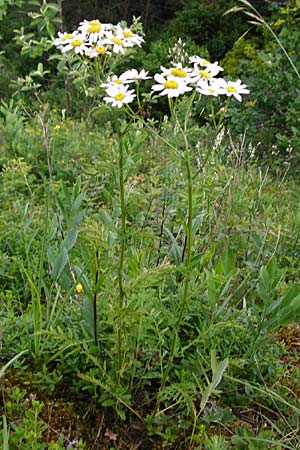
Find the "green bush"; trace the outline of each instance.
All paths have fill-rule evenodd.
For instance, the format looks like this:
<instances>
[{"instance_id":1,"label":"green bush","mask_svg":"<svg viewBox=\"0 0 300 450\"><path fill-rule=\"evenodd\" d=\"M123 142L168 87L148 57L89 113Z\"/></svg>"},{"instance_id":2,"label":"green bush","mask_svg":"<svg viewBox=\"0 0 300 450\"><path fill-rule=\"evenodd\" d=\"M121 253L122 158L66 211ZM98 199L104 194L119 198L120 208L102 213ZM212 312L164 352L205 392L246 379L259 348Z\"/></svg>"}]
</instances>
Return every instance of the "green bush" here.
<instances>
[{"instance_id":1,"label":"green bush","mask_svg":"<svg viewBox=\"0 0 300 450\"><path fill-rule=\"evenodd\" d=\"M232 108L227 117L228 123L235 137L246 129L246 135L248 139L254 146L258 145L257 154L262 159L276 168L283 170L290 168L292 172L297 173L300 150L299 119L300 95L298 88L299 79L281 49L268 30L264 29L263 41L244 38L236 43L231 51L227 54L222 63L227 72L232 76L241 77L246 80L251 92L249 99L245 102L246 108L241 115L239 108ZM277 34L281 43L297 68L300 62L297 52L300 43L298 30L299 24L299 7L293 0L275 10L270 21L271 26Z\"/></svg>"}]
</instances>

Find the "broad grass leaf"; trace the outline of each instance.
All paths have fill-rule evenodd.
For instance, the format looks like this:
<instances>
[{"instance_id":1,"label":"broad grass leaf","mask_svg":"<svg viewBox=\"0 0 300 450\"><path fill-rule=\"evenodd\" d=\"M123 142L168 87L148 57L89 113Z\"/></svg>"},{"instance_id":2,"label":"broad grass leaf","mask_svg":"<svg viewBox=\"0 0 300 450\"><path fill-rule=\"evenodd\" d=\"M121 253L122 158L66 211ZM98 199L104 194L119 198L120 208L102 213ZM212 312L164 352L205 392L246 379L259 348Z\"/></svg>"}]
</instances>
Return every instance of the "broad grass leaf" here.
<instances>
[{"instance_id":1,"label":"broad grass leaf","mask_svg":"<svg viewBox=\"0 0 300 450\"><path fill-rule=\"evenodd\" d=\"M61 252L59 254L54 261L52 268L52 274L51 272L52 277L55 281L59 278L62 272L67 264L68 260L68 253L66 248L63 248Z\"/></svg>"},{"instance_id":2,"label":"broad grass leaf","mask_svg":"<svg viewBox=\"0 0 300 450\"><path fill-rule=\"evenodd\" d=\"M108 212L104 209L103 208L99 210L99 215L102 223L107 226L109 227L113 225L113 221L111 217Z\"/></svg>"},{"instance_id":3,"label":"broad grass leaf","mask_svg":"<svg viewBox=\"0 0 300 450\"><path fill-rule=\"evenodd\" d=\"M235 268L235 258L233 250L229 247L227 247L224 252L222 256L222 267L224 275L227 276L231 273L232 273Z\"/></svg>"},{"instance_id":4,"label":"broad grass leaf","mask_svg":"<svg viewBox=\"0 0 300 450\"><path fill-rule=\"evenodd\" d=\"M166 233L170 239L172 243L171 253L174 259L175 264L176 266L180 266L182 262L182 251L177 242L173 234L170 229L166 226L164 226L164 229Z\"/></svg>"},{"instance_id":5,"label":"broad grass leaf","mask_svg":"<svg viewBox=\"0 0 300 450\"><path fill-rule=\"evenodd\" d=\"M227 358L222 361L218 364L215 359L213 353L211 359L213 373L212 380L206 388L203 393L200 405L200 409L202 412L205 407L207 402L221 381L224 373L227 368L229 363L229 359Z\"/></svg>"},{"instance_id":6,"label":"broad grass leaf","mask_svg":"<svg viewBox=\"0 0 300 450\"><path fill-rule=\"evenodd\" d=\"M259 283L256 288L258 295L263 302L267 304L269 304L271 302L271 298L267 291L262 283Z\"/></svg>"},{"instance_id":7,"label":"broad grass leaf","mask_svg":"<svg viewBox=\"0 0 300 450\"><path fill-rule=\"evenodd\" d=\"M71 229L63 241L61 245L61 249L65 248L68 252L73 248L77 240L78 234L77 230Z\"/></svg>"}]
</instances>

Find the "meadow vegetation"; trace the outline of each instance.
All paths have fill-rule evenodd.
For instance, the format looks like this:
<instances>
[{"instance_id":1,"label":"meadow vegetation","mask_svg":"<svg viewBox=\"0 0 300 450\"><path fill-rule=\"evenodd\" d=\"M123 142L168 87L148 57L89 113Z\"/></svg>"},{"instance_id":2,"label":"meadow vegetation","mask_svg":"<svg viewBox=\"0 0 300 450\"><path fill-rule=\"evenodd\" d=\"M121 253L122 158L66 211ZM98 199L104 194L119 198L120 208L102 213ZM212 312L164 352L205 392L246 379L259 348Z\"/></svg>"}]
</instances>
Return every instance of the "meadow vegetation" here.
<instances>
[{"instance_id":1,"label":"meadow vegetation","mask_svg":"<svg viewBox=\"0 0 300 450\"><path fill-rule=\"evenodd\" d=\"M150 28L148 41L140 21L134 18L131 23L101 23L94 17L85 17L74 31L61 31L65 23L60 3L9 1L0 4L0 23L5 52L0 55L2 100L0 108L0 351L1 418L0 441L3 450L190 449L200 450L255 449L299 449L299 370L300 304L299 263L300 240L299 183L297 179L299 156L299 56L297 52L300 4L298 0L273 5L262 12L246 0L229 3L233 10L225 16L225 2L219 1L215 14L229 19L229 28L239 16L229 41L209 45L196 39L195 18L204 17L214 17L210 3L186 2L171 22L163 25L160 37ZM18 11L30 12L12 41L7 19ZM233 44L229 42L251 19L254 29ZM9 56L18 53L17 44L21 49L21 60L8 65ZM219 51L220 63L211 61Z\"/></svg>"}]
</instances>

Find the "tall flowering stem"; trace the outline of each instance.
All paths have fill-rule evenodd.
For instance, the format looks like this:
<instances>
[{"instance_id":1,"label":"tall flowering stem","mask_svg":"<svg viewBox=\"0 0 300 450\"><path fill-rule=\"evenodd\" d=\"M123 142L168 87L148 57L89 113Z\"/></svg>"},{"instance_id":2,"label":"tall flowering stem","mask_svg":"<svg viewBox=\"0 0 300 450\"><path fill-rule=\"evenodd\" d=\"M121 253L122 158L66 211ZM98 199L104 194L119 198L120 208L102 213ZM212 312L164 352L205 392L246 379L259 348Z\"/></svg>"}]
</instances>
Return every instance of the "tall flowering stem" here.
<instances>
[{"instance_id":1,"label":"tall flowering stem","mask_svg":"<svg viewBox=\"0 0 300 450\"><path fill-rule=\"evenodd\" d=\"M171 113L176 122L176 124L182 135L184 144L184 153L183 157L185 165L186 171L187 206L186 242L186 250L184 260L184 274L183 293L179 307L176 323L172 333L171 344L168 361L162 377L161 389L165 387L172 365L176 351L179 331L182 323L183 317L187 308L189 290L190 286L191 268L191 261L193 241L193 177L190 156L190 147L188 139L188 123L191 115L192 107L195 96L195 91L190 98L189 104L186 112L183 127L181 124L171 102L170 101Z\"/></svg>"},{"instance_id":2,"label":"tall flowering stem","mask_svg":"<svg viewBox=\"0 0 300 450\"><path fill-rule=\"evenodd\" d=\"M125 200L124 177L124 150L123 137L117 115L114 108L111 108L117 133L118 140L119 160L118 158L119 180L119 194L121 213L120 243L119 252L118 275L118 289L119 287L118 305L119 313L123 309L125 297L124 280L124 270L125 250L126 228L126 205ZM117 328L117 344L118 360L117 381L117 385L120 381L123 361L122 329L118 323Z\"/></svg>"}]
</instances>

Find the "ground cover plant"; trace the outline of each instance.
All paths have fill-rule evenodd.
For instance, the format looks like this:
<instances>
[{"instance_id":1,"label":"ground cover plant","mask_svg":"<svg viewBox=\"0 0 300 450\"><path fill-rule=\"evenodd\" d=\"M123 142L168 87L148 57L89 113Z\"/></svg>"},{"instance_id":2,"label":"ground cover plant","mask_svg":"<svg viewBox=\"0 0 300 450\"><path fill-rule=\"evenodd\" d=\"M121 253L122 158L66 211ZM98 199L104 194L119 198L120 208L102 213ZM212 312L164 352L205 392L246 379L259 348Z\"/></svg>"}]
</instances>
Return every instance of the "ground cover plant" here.
<instances>
[{"instance_id":1,"label":"ground cover plant","mask_svg":"<svg viewBox=\"0 0 300 450\"><path fill-rule=\"evenodd\" d=\"M65 111L52 111L35 79L47 76L41 64L36 73L21 81L22 91L34 98L28 109L13 100L2 103L0 256L1 302L1 364L0 368L2 429L0 439L4 449L108 449L158 448L174 449L299 449L299 419L297 346L300 290L298 268L299 238L298 185L285 174L277 178L257 163L255 149L242 137L233 141L223 122L234 100L243 112L243 98L251 89L240 80L229 81L220 65L197 55L186 55L187 62L178 59L154 73L124 65L144 41L139 22L113 24L84 19L73 33L59 33L52 45L62 52L57 58L62 76L79 77L78 91L86 94L91 109L84 120L68 118ZM151 105L165 104L161 120L151 114Z\"/></svg>"}]
</instances>

